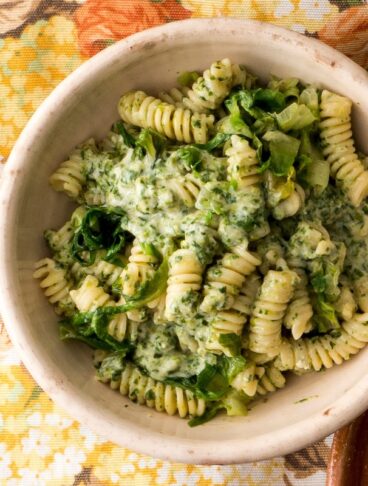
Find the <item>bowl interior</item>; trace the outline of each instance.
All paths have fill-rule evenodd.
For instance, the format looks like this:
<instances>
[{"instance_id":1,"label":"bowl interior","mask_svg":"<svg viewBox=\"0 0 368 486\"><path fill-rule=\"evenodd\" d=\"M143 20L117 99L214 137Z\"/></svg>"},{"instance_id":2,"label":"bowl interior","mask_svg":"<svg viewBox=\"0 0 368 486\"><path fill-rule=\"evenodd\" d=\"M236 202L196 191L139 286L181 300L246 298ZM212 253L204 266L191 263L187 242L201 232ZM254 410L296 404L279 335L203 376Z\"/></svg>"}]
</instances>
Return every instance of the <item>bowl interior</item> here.
<instances>
[{"instance_id":1,"label":"bowl interior","mask_svg":"<svg viewBox=\"0 0 368 486\"><path fill-rule=\"evenodd\" d=\"M116 107L120 94L131 89L142 89L152 93L174 86L178 72L206 68L212 60L228 57L247 66L249 70L264 79L272 73L281 77L293 76L349 96L354 102L354 132L361 149L368 151L368 120L367 77L363 71L341 55L317 42L277 28L258 23L229 20L181 22L145 32L113 46L89 62L63 83L35 116L17 144L6 171L2 194L2 256L1 287L3 291L2 311L11 336L20 350L25 363L43 387L68 411L116 442L143 452L174 460L201 463L226 463L265 458L297 449L337 428L362 410L368 403L357 399L358 393L367 387L363 374L368 365L368 351L364 351L347 363L325 372L290 378L286 387L255 407L246 418L220 417L206 425L192 429L182 420L152 411L134 404L95 380L90 349L79 344L59 342L56 317L32 276L34 262L43 257L47 251L41 235L46 228L57 228L65 221L73 206L64 195L55 193L48 185L48 177L78 143L89 137L102 138L118 115Z\"/></svg>"}]
</instances>

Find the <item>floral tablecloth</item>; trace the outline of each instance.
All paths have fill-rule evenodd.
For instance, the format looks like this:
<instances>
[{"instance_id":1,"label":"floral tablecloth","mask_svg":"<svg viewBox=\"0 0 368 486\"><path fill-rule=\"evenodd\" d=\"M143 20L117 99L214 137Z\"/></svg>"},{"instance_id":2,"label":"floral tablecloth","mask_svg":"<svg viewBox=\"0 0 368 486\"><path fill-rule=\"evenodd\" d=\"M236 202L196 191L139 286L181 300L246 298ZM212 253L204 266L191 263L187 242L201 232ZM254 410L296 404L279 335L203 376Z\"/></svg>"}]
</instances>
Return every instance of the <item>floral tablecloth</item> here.
<instances>
[{"instance_id":1,"label":"floral tablecloth","mask_svg":"<svg viewBox=\"0 0 368 486\"><path fill-rule=\"evenodd\" d=\"M193 17L231 16L267 21L318 38L342 51L368 69L368 4L359 0L87 0L0 0L0 155L4 163L17 137L36 108L57 84L85 60L110 44L135 32L170 21ZM0 324L0 484L12 486L73 485L117 485L137 486L174 485L203 486L222 485L271 486L324 485L332 437L297 453L267 461L245 465L223 466L190 466L165 462L135 453L107 441L68 416L67 412L58 408L31 378L11 344L2 323Z\"/></svg>"}]
</instances>

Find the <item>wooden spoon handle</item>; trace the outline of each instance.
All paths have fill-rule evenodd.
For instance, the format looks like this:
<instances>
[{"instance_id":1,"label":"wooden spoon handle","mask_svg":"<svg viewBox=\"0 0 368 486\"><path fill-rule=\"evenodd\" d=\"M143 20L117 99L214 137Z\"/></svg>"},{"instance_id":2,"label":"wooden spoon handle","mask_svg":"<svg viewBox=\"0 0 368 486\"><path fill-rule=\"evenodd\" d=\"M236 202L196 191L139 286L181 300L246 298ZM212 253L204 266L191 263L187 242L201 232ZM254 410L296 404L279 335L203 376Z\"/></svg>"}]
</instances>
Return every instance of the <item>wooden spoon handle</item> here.
<instances>
[{"instance_id":1,"label":"wooden spoon handle","mask_svg":"<svg viewBox=\"0 0 368 486\"><path fill-rule=\"evenodd\" d=\"M344 427L335 433L332 446L330 458L327 471L327 481L326 486L368 486L368 411L349 425Z\"/></svg>"}]
</instances>

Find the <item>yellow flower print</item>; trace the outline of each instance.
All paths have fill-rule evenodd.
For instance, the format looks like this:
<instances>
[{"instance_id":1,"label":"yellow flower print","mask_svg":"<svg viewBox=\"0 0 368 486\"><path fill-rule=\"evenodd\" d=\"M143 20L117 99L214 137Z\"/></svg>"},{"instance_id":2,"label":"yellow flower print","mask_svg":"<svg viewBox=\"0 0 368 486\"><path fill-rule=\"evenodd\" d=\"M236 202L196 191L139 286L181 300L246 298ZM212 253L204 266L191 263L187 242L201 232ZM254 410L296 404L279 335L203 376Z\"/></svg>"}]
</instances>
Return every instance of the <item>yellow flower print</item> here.
<instances>
[{"instance_id":1,"label":"yellow flower print","mask_svg":"<svg viewBox=\"0 0 368 486\"><path fill-rule=\"evenodd\" d=\"M27 436L21 439L22 450L25 455L29 455L32 451L36 454L41 457L45 457L51 452L50 445L50 437L46 434L37 429L30 428Z\"/></svg>"},{"instance_id":2,"label":"yellow flower print","mask_svg":"<svg viewBox=\"0 0 368 486\"><path fill-rule=\"evenodd\" d=\"M26 124L28 118L27 115L23 109L23 103L19 98L16 93L13 94L4 98L0 99L0 112L2 113L2 117L5 122L13 122L14 126L20 129Z\"/></svg>"},{"instance_id":3,"label":"yellow flower print","mask_svg":"<svg viewBox=\"0 0 368 486\"><path fill-rule=\"evenodd\" d=\"M12 57L8 62L8 66L11 70L18 71L22 71L26 70L31 62L37 58L37 54L34 48L26 46L19 46L19 48L15 50Z\"/></svg>"},{"instance_id":4,"label":"yellow flower print","mask_svg":"<svg viewBox=\"0 0 368 486\"><path fill-rule=\"evenodd\" d=\"M73 41L76 37L76 28L74 22L68 21L63 17L59 16L52 16L44 29L42 38L48 40L50 44L55 43L62 45L68 45L73 44Z\"/></svg>"},{"instance_id":5,"label":"yellow flower print","mask_svg":"<svg viewBox=\"0 0 368 486\"><path fill-rule=\"evenodd\" d=\"M86 457L85 453L80 449L74 446L70 446L59 452L54 455L54 461L50 464L49 469L50 470L52 479L62 479L65 481L64 484L69 484L64 480L68 478L71 485L76 475L81 472L83 462L85 461Z\"/></svg>"},{"instance_id":6,"label":"yellow flower print","mask_svg":"<svg viewBox=\"0 0 368 486\"><path fill-rule=\"evenodd\" d=\"M182 5L192 12L193 17L231 16L240 18L260 20L296 30L314 32L320 29L326 22L329 17L338 11L337 6L333 5L327 0L243 0L209 0L205 2L202 0L183 0Z\"/></svg>"},{"instance_id":7,"label":"yellow flower print","mask_svg":"<svg viewBox=\"0 0 368 486\"><path fill-rule=\"evenodd\" d=\"M3 429L7 434L11 434L16 436L27 432L28 427L24 418L24 413L13 415L7 415L3 420ZM5 406L4 408L6 411L7 409ZM12 409L8 409L8 412Z\"/></svg>"},{"instance_id":8,"label":"yellow flower print","mask_svg":"<svg viewBox=\"0 0 368 486\"><path fill-rule=\"evenodd\" d=\"M241 16L242 12L249 12L249 16L246 18L252 18L252 4L251 0L215 0L211 1L195 0L183 0L182 3L183 7L191 11L194 17L209 18L217 16ZM237 11L237 15L233 13Z\"/></svg>"},{"instance_id":9,"label":"yellow flower print","mask_svg":"<svg viewBox=\"0 0 368 486\"><path fill-rule=\"evenodd\" d=\"M14 404L14 406L19 403L22 396L25 396L26 392L25 388L16 378L16 377L12 371L10 371L5 376L5 372L1 378L0 387L0 405L2 406Z\"/></svg>"},{"instance_id":10,"label":"yellow flower print","mask_svg":"<svg viewBox=\"0 0 368 486\"><path fill-rule=\"evenodd\" d=\"M79 53L77 41L77 34L74 22L62 16L54 16L46 21L42 20L26 27L19 39L8 37L0 41L0 57L2 61L0 67L0 154L5 157L9 154L17 136L37 107L58 83L82 63L83 59Z\"/></svg>"},{"instance_id":11,"label":"yellow flower print","mask_svg":"<svg viewBox=\"0 0 368 486\"><path fill-rule=\"evenodd\" d=\"M128 484L134 486L143 484L149 486L155 486L156 484L150 475L145 474L139 470L139 459L144 457L113 445L109 443L105 453L104 451L97 456L97 461L94 468L94 475L99 479L108 485L121 485L123 480ZM141 477L142 482L138 482L137 477Z\"/></svg>"}]
</instances>

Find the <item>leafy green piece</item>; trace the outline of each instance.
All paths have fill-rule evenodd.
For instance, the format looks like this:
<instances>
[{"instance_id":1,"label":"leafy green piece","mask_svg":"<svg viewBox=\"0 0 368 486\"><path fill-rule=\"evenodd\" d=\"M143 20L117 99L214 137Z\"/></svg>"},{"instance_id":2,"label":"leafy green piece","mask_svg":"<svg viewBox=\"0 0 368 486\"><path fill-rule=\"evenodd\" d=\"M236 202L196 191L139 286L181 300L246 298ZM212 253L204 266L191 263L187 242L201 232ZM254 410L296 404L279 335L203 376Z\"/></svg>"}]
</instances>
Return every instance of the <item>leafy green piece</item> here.
<instances>
[{"instance_id":1,"label":"leafy green piece","mask_svg":"<svg viewBox=\"0 0 368 486\"><path fill-rule=\"evenodd\" d=\"M156 131L149 128L145 128L141 130L141 131L136 140L135 148L134 152L135 156L140 158L146 155L150 155L151 159L155 159L160 154L167 143L167 141L165 137Z\"/></svg>"},{"instance_id":2,"label":"leafy green piece","mask_svg":"<svg viewBox=\"0 0 368 486\"><path fill-rule=\"evenodd\" d=\"M231 382L238 373L244 369L246 363L245 358L241 356L232 357L220 356L216 365L207 364L201 372L196 376L188 378L183 378L171 377L166 379L165 383L192 391L196 396L210 402L219 400L228 392Z\"/></svg>"},{"instance_id":3,"label":"leafy green piece","mask_svg":"<svg viewBox=\"0 0 368 486\"><path fill-rule=\"evenodd\" d=\"M214 137L204 144L194 144L193 146L203 150L205 150L209 152L213 151L214 149L222 145L230 138L230 134L224 133L217 133Z\"/></svg>"},{"instance_id":4,"label":"leafy green piece","mask_svg":"<svg viewBox=\"0 0 368 486\"><path fill-rule=\"evenodd\" d=\"M319 119L319 100L318 93L317 89L311 86L310 86L306 88L305 88L300 95L299 102L306 105L317 119Z\"/></svg>"},{"instance_id":5,"label":"leafy green piece","mask_svg":"<svg viewBox=\"0 0 368 486\"><path fill-rule=\"evenodd\" d=\"M69 322L65 321L61 321L59 328L59 335L61 340L70 340L68 339L78 340L88 345L94 349L101 349L110 351L115 350L128 353L132 349L130 343L126 341L120 342L110 336L107 331L107 321L100 318L94 320L93 325L88 325L82 324L78 326L74 326Z\"/></svg>"},{"instance_id":6,"label":"leafy green piece","mask_svg":"<svg viewBox=\"0 0 368 486\"><path fill-rule=\"evenodd\" d=\"M309 130L302 130L301 136L300 141L301 139L298 158L297 177L300 182L306 184L311 187L316 195L320 195L327 188L329 180L330 170L329 162L325 160L321 151L318 147L316 143L312 143L311 138L311 134Z\"/></svg>"},{"instance_id":7,"label":"leafy green piece","mask_svg":"<svg viewBox=\"0 0 368 486\"><path fill-rule=\"evenodd\" d=\"M124 141L125 145L126 145L131 148L134 148L136 142L134 138L126 129L123 122L121 121L117 121L119 122L116 122L115 126L118 132L122 137Z\"/></svg>"},{"instance_id":8,"label":"leafy green piece","mask_svg":"<svg viewBox=\"0 0 368 486\"><path fill-rule=\"evenodd\" d=\"M189 171L195 170L200 172L202 169L202 163L203 155L201 150L195 146L189 145L176 150L176 155L180 160L184 162L185 168Z\"/></svg>"},{"instance_id":9,"label":"leafy green piece","mask_svg":"<svg viewBox=\"0 0 368 486\"><path fill-rule=\"evenodd\" d=\"M199 73L195 71L187 71L180 74L177 79L178 83L182 86L187 87L191 87L196 80L200 77Z\"/></svg>"},{"instance_id":10,"label":"leafy green piece","mask_svg":"<svg viewBox=\"0 0 368 486\"><path fill-rule=\"evenodd\" d=\"M289 197L293 193L295 185L292 179L293 171L286 177L281 177L274 175L271 171L266 171L264 177L266 189L268 206L272 207L276 207L279 203L281 201Z\"/></svg>"},{"instance_id":11,"label":"leafy green piece","mask_svg":"<svg viewBox=\"0 0 368 486\"><path fill-rule=\"evenodd\" d=\"M240 354L241 346L241 341L240 336L234 333L230 333L226 334L220 334L219 339L219 341L220 345L227 349L231 355L232 356L236 356Z\"/></svg>"},{"instance_id":12,"label":"leafy green piece","mask_svg":"<svg viewBox=\"0 0 368 486\"><path fill-rule=\"evenodd\" d=\"M107 208L89 208L84 215L79 228L75 233L72 242L71 249L71 253L74 259L78 261L81 265L91 265L95 260L97 250L106 249L107 251L105 258L106 261L113 261L125 244L128 233L122 227L122 222L125 215L122 211L115 208L111 209Z\"/></svg>"},{"instance_id":13,"label":"leafy green piece","mask_svg":"<svg viewBox=\"0 0 368 486\"><path fill-rule=\"evenodd\" d=\"M200 372L198 376L196 385L197 389L197 393L203 398L210 401L217 400L223 396L226 392L229 385L226 374L222 373L221 367L219 368L215 366L207 364L205 368Z\"/></svg>"},{"instance_id":14,"label":"leafy green piece","mask_svg":"<svg viewBox=\"0 0 368 486\"><path fill-rule=\"evenodd\" d=\"M243 416L247 415L248 411L247 405L251 399L242 392L234 389L230 389L229 391L222 400L222 404L226 411L228 416Z\"/></svg>"},{"instance_id":15,"label":"leafy green piece","mask_svg":"<svg viewBox=\"0 0 368 486\"><path fill-rule=\"evenodd\" d=\"M249 398L243 393L236 390L230 389L229 391L221 400L207 404L205 413L201 416L192 418L188 423L189 427L193 427L201 425L211 420L222 410L226 410L228 416L245 416L248 412L247 405L249 402Z\"/></svg>"},{"instance_id":16,"label":"leafy green piece","mask_svg":"<svg viewBox=\"0 0 368 486\"><path fill-rule=\"evenodd\" d=\"M164 293L167 285L168 273L169 270L168 259L164 258L158 269L157 269L152 278L146 281L138 290L132 297L126 297L127 303L121 307L126 307L125 313L129 310L136 309L141 307L154 300Z\"/></svg>"},{"instance_id":17,"label":"leafy green piece","mask_svg":"<svg viewBox=\"0 0 368 486\"><path fill-rule=\"evenodd\" d=\"M338 320L334 307L331 304L324 300L323 296L320 294L312 298L313 307L314 311L313 320L317 328L319 333L325 333L333 329L338 329L341 327Z\"/></svg>"},{"instance_id":18,"label":"leafy green piece","mask_svg":"<svg viewBox=\"0 0 368 486\"><path fill-rule=\"evenodd\" d=\"M59 336L61 340L67 340L72 339L81 341L88 345L94 349L98 349L111 350L110 345L99 339L93 336L86 336L80 333L75 329L71 326L66 324L61 324L59 327Z\"/></svg>"},{"instance_id":19,"label":"leafy green piece","mask_svg":"<svg viewBox=\"0 0 368 486\"><path fill-rule=\"evenodd\" d=\"M269 142L270 160L267 168L274 174L278 176L289 176L292 168L297 156L300 144L299 140L295 138L278 131L267 131L263 137L263 140Z\"/></svg>"},{"instance_id":20,"label":"leafy green piece","mask_svg":"<svg viewBox=\"0 0 368 486\"><path fill-rule=\"evenodd\" d=\"M152 256L158 259L159 260L161 260L162 256L158 249L156 247L153 243L143 242L144 243L140 243L140 245L145 254Z\"/></svg>"},{"instance_id":21,"label":"leafy green piece","mask_svg":"<svg viewBox=\"0 0 368 486\"><path fill-rule=\"evenodd\" d=\"M235 376L239 373L245 368L246 364L246 359L241 355L233 357L221 356L219 364L221 371L227 379L228 383L231 383Z\"/></svg>"},{"instance_id":22,"label":"leafy green piece","mask_svg":"<svg viewBox=\"0 0 368 486\"><path fill-rule=\"evenodd\" d=\"M247 138L252 139L253 135L250 129L243 119L241 118L240 114L233 114L226 117L222 118L217 126L217 130L222 133L228 134L232 135L235 134L247 137Z\"/></svg>"},{"instance_id":23,"label":"leafy green piece","mask_svg":"<svg viewBox=\"0 0 368 486\"><path fill-rule=\"evenodd\" d=\"M316 118L309 108L304 104L292 103L286 107L283 111L275 115L279 127L282 131L287 132L291 130L299 130L304 128L312 124L316 119Z\"/></svg>"},{"instance_id":24,"label":"leafy green piece","mask_svg":"<svg viewBox=\"0 0 368 486\"><path fill-rule=\"evenodd\" d=\"M258 88L252 92L254 105L263 109L268 112L278 112L284 108L286 103L285 100L285 95L279 91L267 88Z\"/></svg>"},{"instance_id":25,"label":"leafy green piece","mask_svg":"<svg viewBox=\"0 0 368 486\"><path fill-rule=\"evenodd\" d=\"M238 96L233 94L226 102L226 106L229 111L230 115L222 119L220 123L218 124L217 129L221 132L229 134L235 134L242 135L248 138L252 139L253 135L249 127L246 123L241 116L240 109L238 105Z\"/></svg>"},{"instance_id":26,"label":"leafy green piece","mask_svg":"<svg viewBox=\"0 0 368 486\"><path fill-rule=\"evenodd\" d=\"M118 298L121 297L123 285L123 282L121 277L118 277L113 283L111 287L111 291L112 295Z\"/></svg>"},{"instance_id":27,"label":"leafy green piece","mask_svg":"<svg viewBox=\"0 0 368 486\"><path fill-rule=\"evenodd\" d=\"M277 130L277 125L275 117L275 115L273 114L264 113L256 120L255 121L252 127L253 131L254 129L253 143L255 146L255 142L254 138L257 134L257 136L261 136L267 132L268 131L273 130Z\"/></svg>"},{"instance_id":28,"label":"leafy green piece","mask_svg":"<svg viewBox=\"0 0 368 486\"><path fill-rule=\"evenodd\" d=\"M308 163L305 167L303 179L309 186L313 188L316 195L320 195L327 187L329 182L330 170L329 162L321 158L313 160L308 158Z\"/></svg>"},{"instance_id":29,"label":"leafy green piece","mask_svg":"<svg viewBox=\"0 0 368 486\"><path fill-rule=\"evenodd\" d=\"M321 257L310 262L311 276L311 285L316 293L324 295L328 301L334 301L338 296L340 291L338 286L341 270L340 265L330 260L326 257Z\"/></svg>"},{"instance_id":30,"label":"leafy green piece","mask_svg":"<svg viewBox=\"0 0 368 486\"><path fill-rule=\"evenodd\" d=\"M187 424L191 427L195 427L203 424L213 419L217 414L220 410L224 409L224 405L220 402L216 402L207 406L206 410L203 415L196 417L192 418Z\"/></svg>"},{"instance_id":31,"label":"leafy green piece","mask_svg":"<svg viewBox=\"0 0 368 486\"><path fill-rule=\"evenodd\" d=\"M276 76L271 75L271 79L268 84L268 88L272 90L280 91L284 95L285 99L294 98L299 99L299 87L298 89L299 81L297 78L291 78L281 79Z\"/></svg>"}]
</instances>

